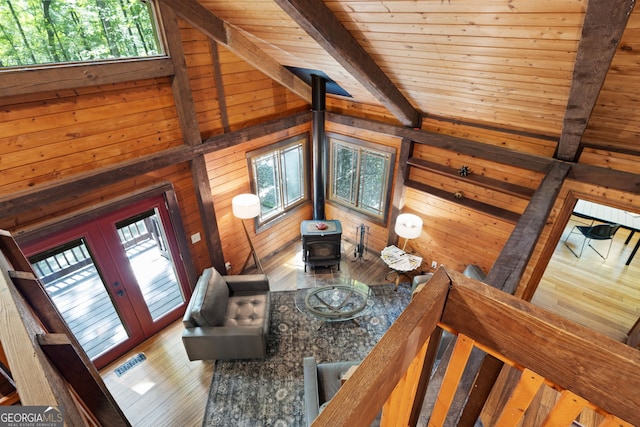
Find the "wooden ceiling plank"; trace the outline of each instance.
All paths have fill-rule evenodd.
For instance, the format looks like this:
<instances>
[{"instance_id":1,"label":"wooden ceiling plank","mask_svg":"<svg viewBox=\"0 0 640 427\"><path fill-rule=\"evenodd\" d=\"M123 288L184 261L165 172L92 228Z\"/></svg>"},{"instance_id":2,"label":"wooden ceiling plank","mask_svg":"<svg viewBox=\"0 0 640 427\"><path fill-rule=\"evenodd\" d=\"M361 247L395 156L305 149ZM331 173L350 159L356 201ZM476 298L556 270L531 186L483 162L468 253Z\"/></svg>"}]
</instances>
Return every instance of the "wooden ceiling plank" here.
<instances>
[{"instance_id":1,"label":"wooden ceiling plank","mask_svg":"<svg viewBox=\"0 0 640 427\"><path fill-rule=\"evenodd\" d=\"M580 143L595 105L619 43L635 4L635 0L590 0L588 4L581 39L579 43L570 92L557 154L557 159L574 162L579 154Z\"/></svg>"},{"instance_id":2,"label":"wooden ceiling plank","mask_svg":"<svg viewBox=\"0 0 640 427\"><path fill-rule=\"evenodd\" d=\"M371 93L402 123L406 126L417 127L420 121L420 114L380 68L371 57L334 15L320 0L275 0L294 20Z\"/></svg>"},{"instance_id":3,"label":"wooden ceiling plank","mask_svg":"<svg viewBox=\"0 0 640 427\"><path fill-rule=\"evenodd\" d=\"M218 43L222 44L236 55L300 97L308 102L311 102L311 87L265 53L239 30L219 18L195 0L161 0L174 10L177 15Z\"/></svg>"}]
</instances>

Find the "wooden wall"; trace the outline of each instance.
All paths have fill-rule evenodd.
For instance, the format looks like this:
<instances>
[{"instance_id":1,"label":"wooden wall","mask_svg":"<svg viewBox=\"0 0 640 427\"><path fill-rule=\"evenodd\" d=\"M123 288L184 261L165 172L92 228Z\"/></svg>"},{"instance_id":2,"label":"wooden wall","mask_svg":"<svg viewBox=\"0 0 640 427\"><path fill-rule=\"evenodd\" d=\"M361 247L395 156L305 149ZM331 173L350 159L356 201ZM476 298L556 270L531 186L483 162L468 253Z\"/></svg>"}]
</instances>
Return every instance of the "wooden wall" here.
<instances>
[{"instance_id":1,"label":"wooden wall","mask_svg":"<svg viewBox=\"0 0 640 427\"><path fill-rule=\"evenodd\" d=\"M221 96L217 85L215 69L216 64L212 54L216 47L215 43L211 42L203 33L195 29L181 19L178 20L189 80L195 107L199 129L203 139L222 133L224 131L222 113L220 106Z\"/></svg>"},{"instance_id":2,"label":"wooden wall","mask_svg":"<svg viewBox=\"0 0 640 427\"><path fill-rule=\"evenodd\" d=\"M393 228L393 224L389 224L389 218L385 224L372 220L368 217L350 210L340 205L327 202L325 208L325 212L327 219L340 219L343 230L343 238L354 243L357 239L356 229L362 224L369 227L368 242L368 250L378 253L385 247L396 242L388 242L389 227ZM375 143L381 145L391 147L396 149L396 162L394 166L394 176L398 173L399 167L400 147L401 139L396 137L327 121L326 126L327 132L331 132ZM391 200L393 200L393 193L394 189L392 189ZM389 217L391 217L391 207L389 210Z\"/></svg>"},{"instance_id":3,"label":"wooden wall","mask_svg":"<svg viewBox=\"0 0 640 427\"><path fill-rule=\"evenodd\" d=\"M231 147L206 155L207 167L215 212L221 239L225 262L230 262L232 267L229 273L234 274L239 274L245 261L250 254L250 248L241 221L233 216L231 204L232 198L239 194L251 192L248 164L245 153L299 134L309 133L309 123ZM267 257L293 241L299 239L300 231L299 225L301 221L312 217L310 204L307 204L288 214L283 220L256 234L256 228L252 220L245 220L245 224L248 230L257 253L260 258ZM248 266L253 266L252 259Z\"/></svg>"},{"instance_id":4,"label":"wooden wall","mask_svg":"<svg viewBox=\"0 0 640 427\"><path fill-rule=\"evenodd\" d=\"M170 78L155 78L98 86L0 98L0 200L10 201L12 197L116 167L146 155L157 154L184 144ZM187 70L200 132L204 139L309 109L308 104L223 48L211 43L203 34L180 21ZM198 272L212 263L205 240L192 244L188 237L196 233L205 234L189 163L180 163L127 179L113 179L114 183L93 188L75 188L67 198L12 215L0 215L0 227L18 233L61 219L140 191L146 187L169 183L175 189L191 257ZM239 240L223 232L223 246L231 247ZM225 184L219 187L214 179L213 196L225 195ZM252 144L268 144L268 140Z\"/></svg>"},{"instance_id":5,"label":"wooden wall","mask_svg":"<svg viewBox=\"0 0 640 427\"><path fill-rule=\"evenodd\" d=\"M4 195L25 190L57 180L118 163L128 159L163 150L181 144L180 128L175 114L169 79L155 79L55 92L4 99L4 105L0 113L0 143L2 158L2 181L0 185L0 194Z\"/></svg>"},{"instance_id":6,"label":"wooden wall","mask_svg":"<svg viewBox=\"0 0 640 427\"><path fill-rule=\"evenodd\" d=\"M168 79L151 79L123 83L44 93L2 99L3 107L0 113L0 150L2 177L0 184L0 199L9 201L12 196L77 177L87 176L93 172L112 167L138 157L162 151L182 144L181 132ZM156 171L97 188L89 189L78 187L70 197L17 214L0 216L0 227L18 234L22 231L33 229L44 223L49 223L110 202L161 183L168 183L173 186L180 205L183 223L186 233L191 234L202 230L188 164L177 164ZM204 265L203 258L209 258L201 244L192 246L191 255L196 265Z\"/></svg>"}]
</instances>

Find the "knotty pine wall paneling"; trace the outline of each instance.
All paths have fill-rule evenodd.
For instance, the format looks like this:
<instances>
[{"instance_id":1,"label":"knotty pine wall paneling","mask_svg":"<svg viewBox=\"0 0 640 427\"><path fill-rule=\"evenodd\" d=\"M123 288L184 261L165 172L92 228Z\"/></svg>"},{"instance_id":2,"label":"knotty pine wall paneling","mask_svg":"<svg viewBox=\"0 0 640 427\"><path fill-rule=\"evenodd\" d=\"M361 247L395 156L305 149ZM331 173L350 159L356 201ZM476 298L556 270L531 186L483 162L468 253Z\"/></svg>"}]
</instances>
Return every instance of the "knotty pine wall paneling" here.
<instances>
[{"instance_id":1,"label":"knotty pine wall paneling","mask_svg":"<svg viewBox=\"0 0 640 427\"><path fill-rule=\"evenodd\" d=\"M486 274L492 266L514 228L515 224L500 219L465 207L453 201L445 200L429 194L407 187L405 210L420 215L424 222L423 233L416 239L409 242L430 266L431 260L458 271L463 271L467 264L478 264Z\"/></svg>"},{"instance_id":2,"label":"knotty pine wall paneling","mask_svg":"<svg viewBox=\"0 0 640 427\"><path fill-rule=\"evenodd\" d=\"M181 133L168 77L42 93L19 97L3 98L0 110L0 164L2 179L0 183L0 198L10 200L12 195L65 180L139 157L182 145ZM185 230L188 235L198 232L203 233L188 165L182 164L168 167L105 187L98 188L85 193L81 191L55 203L39 206L30 211L11 216L0 215L0 227L15 232L36 227L39 223L54 222L58 218L108 203L129 193L163 182L171 183L175 189ZM209 264L206 248L199 244L193 245L187 239L196 269L202 269Z\"/></svg>"},{"instance_id":3,"label":"knotty pine wall paneling","mask_svg":"<svg viewBox=\"0 0 640 427\"><path fill-rule=\"evenodd\" d=\"M311 111L308 103L244 61L228 50L219 45L219 58L230 130L235 130L302 111Z\"/></svg>"},{"instance_id":4,"label":"knotty pine wall paneling","mask_svg":"<svg viewBox=\"0 0 640 427\"><path fill-rule=\"evenodd\" d=\"M430 116L423 119L422 124L422 130L444 134L460 138L502 147L521 152L548 157L553 157L559 136L557 135L535 135L524 132L508 131L503 131L497 128L487 127L441 119Z\"/></svg>"},{"instance_id":5,"label":"knotty pine wall paneling","mask_svg":"<svg viewBox=\"0 0 640 427\"><path fill-rule=\"evenodd\" d=\"M365 104L357 102L354 102L344 98L328 95L326 101L326 105L327 111L348 116L352 116L402 126L402 123L397 120L386 108L378 105Z\"/></svg>"},{"instance_id":6,"label":"knotty pine wall paneling","mask_svg":"<svg viewBox=\"0 0 640 427\"><path fill-rule=\"evenodd\" d=\"M311 144L309 123L302 125L207 154L205 157L212 195L225 261L231 263L232 269L227 273L234 274L239 274L243 264L250 253L250 248L243 229L241 221L233 216L231 202L233 197L239 194L251 192L248 164L246 153L299 134L309 133L309 144ZM281 221L256 233L256 229L252 220L245 220L245 224L258 255L262 260L291 242L299 239L300 231L299 225L302 220L311 219L312 215L310 202L291 213ZM249 260L249 266L253 266L253 261Z\"/></svg>"},{"instance_id":7,"label":"knotty pine wall paneling","mask_svg":"<svg viewBox=\"0 0 640 427\"><path fill-rule=\"evenodd\" d=\"M620 152L608 150L601 148L585 147L582 151L579 158L579 163L581 163L632 173L638 173L640 161L640 154Z\"/></svg>"},{"instance_id":8,"label":"knotty pine wall paneling","mask_svg":"<svg viewBox=\"0 0 640 427\"><path fill-rule=\"evenodd\" d=\"M61 97L31 101L27 97L23 103L4 106L0 111L0 153L2 160L2 180L0 184L0 195L5 195L85 172L116 164L125 160L180 145L182 141L168 79L155 79L103 86L85 91L65 91Z\"/></svg>"}]
</instances>

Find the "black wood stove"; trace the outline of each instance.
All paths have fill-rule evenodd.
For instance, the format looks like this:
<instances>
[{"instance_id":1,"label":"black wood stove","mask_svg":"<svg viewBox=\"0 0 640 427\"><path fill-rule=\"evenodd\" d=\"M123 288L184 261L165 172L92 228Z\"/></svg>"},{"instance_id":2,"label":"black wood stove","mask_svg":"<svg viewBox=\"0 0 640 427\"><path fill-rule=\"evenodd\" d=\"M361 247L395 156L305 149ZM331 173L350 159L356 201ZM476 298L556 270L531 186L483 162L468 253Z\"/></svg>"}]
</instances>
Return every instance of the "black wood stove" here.
<instances>
[{"instance_id":1,"label":"black wood stove","mask_svg":"<svg viewBox=\"0 0 640 427\"><path fill-rule=\"evenodd\" d=\"M303 260L305 264L305 273L308 264L314 268L318 266L327 267L337 265L339 270L341 255L341 240L342 230L340 221L336 220L306 220L301 222L301 236L302 242Z\"/></svg>"}]
</instances>

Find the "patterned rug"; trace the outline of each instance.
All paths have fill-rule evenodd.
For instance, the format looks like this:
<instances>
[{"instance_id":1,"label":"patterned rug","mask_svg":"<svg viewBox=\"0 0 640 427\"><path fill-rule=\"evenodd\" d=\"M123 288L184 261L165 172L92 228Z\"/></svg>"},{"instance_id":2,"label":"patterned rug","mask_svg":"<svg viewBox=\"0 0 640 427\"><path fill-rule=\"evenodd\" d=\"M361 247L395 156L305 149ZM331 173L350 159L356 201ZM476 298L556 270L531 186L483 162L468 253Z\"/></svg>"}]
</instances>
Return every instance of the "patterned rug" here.
<instances>
[{"instance_id":1,"label":"patterned rug","mask_svg":"<svg viewBox=\"0 0 640 427\"><path fill-rule=\"evenodd\" d=\"M396 293L393 285L372 286L375 297L375 304L369 313L357 319L359 324L351 321L328 323L320 322L310 319L295 308L295 291L272 292L272 310L267 359L260 360L248 360L216 361L214 373L203 423L205 427L222 426L255 427L272 426L292 427L304 425L303 376L302 360L307 356L315 356L318 363L338 361L362 360L409 303L410 299L410 289L408 284L402 284Z\"/></svg>"}]
</instances>

